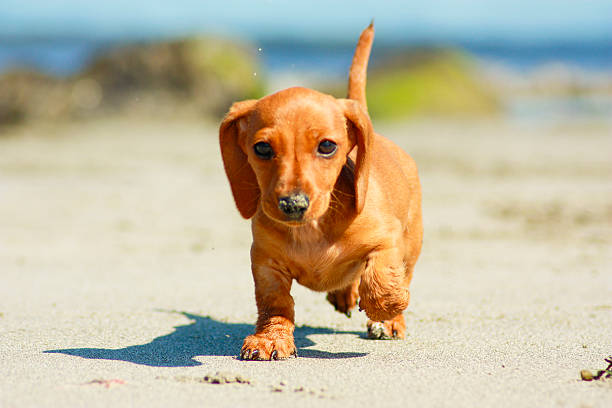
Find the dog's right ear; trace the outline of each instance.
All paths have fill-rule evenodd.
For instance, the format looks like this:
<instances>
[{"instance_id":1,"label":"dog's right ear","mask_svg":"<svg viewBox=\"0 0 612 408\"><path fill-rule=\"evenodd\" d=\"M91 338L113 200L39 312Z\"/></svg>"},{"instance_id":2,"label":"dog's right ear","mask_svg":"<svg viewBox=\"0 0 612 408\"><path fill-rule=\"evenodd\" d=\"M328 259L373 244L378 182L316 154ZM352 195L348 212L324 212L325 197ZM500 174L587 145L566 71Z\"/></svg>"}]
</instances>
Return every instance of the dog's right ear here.
<instances>
[{"instance_id":1,"label":"dog's right ear","mask_svg":"<svg viewBox=\"0 0 612 408\"><path fill-rule=\"evenodd\" d=\"M254 171L248 162L248 158L242 147L244 140L247 116L253 109L258 100L246 100L240 102L234 103L220 125L219 136L222 157L226 174L229 180L233 196L237 207L241 215L247 219L251 218L255 213L259 202L260 192Z\"/></svg>"}]
</instances>

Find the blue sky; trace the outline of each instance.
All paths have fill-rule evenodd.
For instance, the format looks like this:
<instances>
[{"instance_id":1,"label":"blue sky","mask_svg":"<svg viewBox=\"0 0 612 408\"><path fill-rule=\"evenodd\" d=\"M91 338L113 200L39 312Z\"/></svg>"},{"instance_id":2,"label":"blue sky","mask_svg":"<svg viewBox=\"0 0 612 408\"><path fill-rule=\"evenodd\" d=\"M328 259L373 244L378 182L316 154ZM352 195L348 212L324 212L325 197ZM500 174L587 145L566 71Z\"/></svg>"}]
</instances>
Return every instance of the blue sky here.
<instances>
[{"instance_id":1,"label":"blue sky","mask_svg":"<svg viewBox=\"0 0 612 408\"><path fill-rule=\"evenodd\" d=\"M378 39L384 41L397 41L415 39L443 40L448 39L471 40L485 39L492 40L500 39L532 42L553 41L612 40L612 0L471 0L421 0L405 1L313 0L309 1L269 0L166 0L107 0L103 1L73 0L1 0L0 5L0 37L50 36L67 35L81 37L103 37L164 36L196 33L210 33L258 38L283 37L301 37L315 40L322 39L354 40L356 34L375 17Z\"/></svg>"}]
</instances>

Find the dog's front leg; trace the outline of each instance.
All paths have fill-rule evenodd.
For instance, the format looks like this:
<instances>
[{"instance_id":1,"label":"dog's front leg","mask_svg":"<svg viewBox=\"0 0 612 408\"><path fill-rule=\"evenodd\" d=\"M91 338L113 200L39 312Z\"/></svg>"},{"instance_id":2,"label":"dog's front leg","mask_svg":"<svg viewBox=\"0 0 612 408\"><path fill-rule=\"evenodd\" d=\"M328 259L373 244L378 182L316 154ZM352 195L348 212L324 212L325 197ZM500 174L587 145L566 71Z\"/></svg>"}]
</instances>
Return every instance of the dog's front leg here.
<instances>
[{"instance_id":1,"label":"dog's front leg","mask_svg":"<svg viewBox=\"0 0 612 408\"><path fill-rule=\"evenodd\" d=\"M371 320L380 322L394 318L405 310L409 304L410 294L406 284L406 268L399 250L392 248L391 249L379 250L373 252L368 256L359 287L359 308L365 310L366 314Z\"/></svg>"},{"instance_id":2,"label":"dog's front leg","mask_svg":"<svg viewBox=\"0 0 612 408\"><path fill-rule=\"evenodd\" d=\"M254 335L246 336L241 351L240 358L244 360L275 360L297 355L293 336L294 326L294 301L290 294L292 278L281 272L269 267L253 264L252 268L255 285L256 302L258 310L258 318Z\"/></svg>"}]
</instances>

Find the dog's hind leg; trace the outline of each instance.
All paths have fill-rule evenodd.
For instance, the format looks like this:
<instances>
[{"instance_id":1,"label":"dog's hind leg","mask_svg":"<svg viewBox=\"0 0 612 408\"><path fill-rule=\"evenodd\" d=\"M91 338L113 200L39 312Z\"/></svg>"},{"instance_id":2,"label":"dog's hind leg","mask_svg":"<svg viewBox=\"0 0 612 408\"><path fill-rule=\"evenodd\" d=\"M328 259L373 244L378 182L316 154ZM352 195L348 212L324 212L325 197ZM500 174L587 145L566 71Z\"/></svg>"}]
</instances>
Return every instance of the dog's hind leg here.
<instances>
[{"instance_id":1,"label":"dog's hind leg","mask_svg":"<svg viewBox=\"0 0 612 408\"><path fill-rule=\"evenodd\" d=\"M359 296L358 287L359 287L360 279L358 278L347 287L334 291L328 292L326 299L334 306L335 310L346 315L347 317L351 318L351 311L356 307Z\"/></svg>"}]
</instances>

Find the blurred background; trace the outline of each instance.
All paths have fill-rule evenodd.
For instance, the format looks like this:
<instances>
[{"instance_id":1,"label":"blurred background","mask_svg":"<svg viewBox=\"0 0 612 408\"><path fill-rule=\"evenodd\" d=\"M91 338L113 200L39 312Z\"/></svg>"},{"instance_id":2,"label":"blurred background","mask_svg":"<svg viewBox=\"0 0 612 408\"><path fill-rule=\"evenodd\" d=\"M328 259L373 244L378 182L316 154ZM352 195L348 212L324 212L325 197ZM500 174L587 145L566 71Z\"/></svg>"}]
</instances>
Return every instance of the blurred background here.
<instances>
[{"instance_id":1,"label":"blurred background","mask_svg":"<svg viewBox=\"0 0 612 408\"><path fill-rule=\"evenodd\" d=\"M482 118L496 116L523 121L610 120L612 116L612 3L606 0L580 2L568 0L512 1L463 0L360 2L346 0L299 2L279 0L143 1L5 0L0 3L0 125L23 123L32 120L78 119L109 114L152 115L190 115L219 119L232 101L260 96L289 86L304 85L343 97L354 45L361 30L374 18L377 34L369 72L368 99L373 119L392 120L418 116Z\"/></svg>"}]
</instances>

